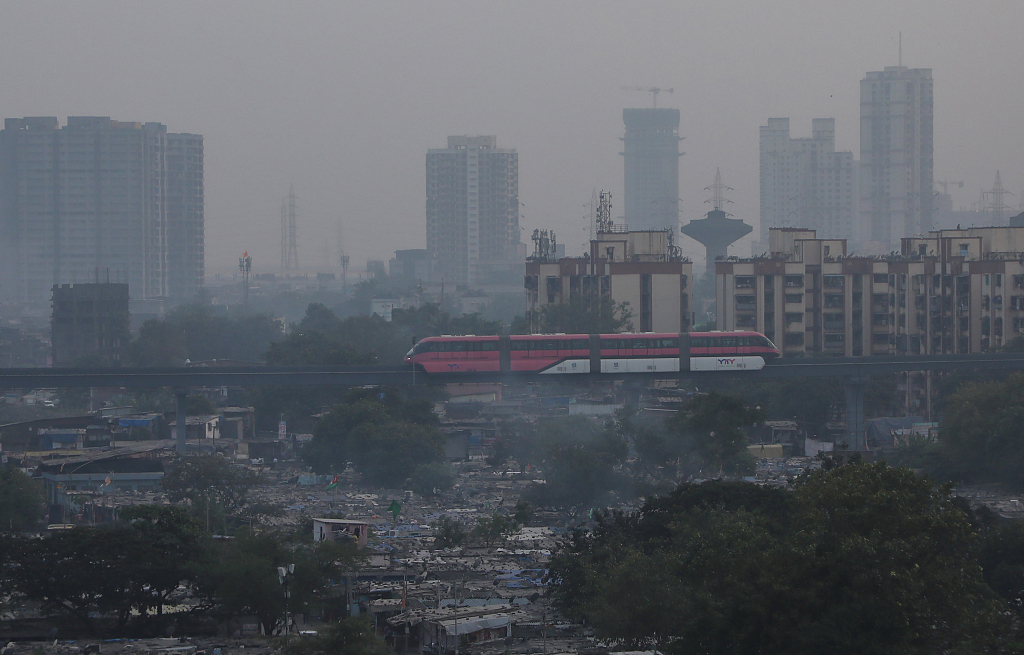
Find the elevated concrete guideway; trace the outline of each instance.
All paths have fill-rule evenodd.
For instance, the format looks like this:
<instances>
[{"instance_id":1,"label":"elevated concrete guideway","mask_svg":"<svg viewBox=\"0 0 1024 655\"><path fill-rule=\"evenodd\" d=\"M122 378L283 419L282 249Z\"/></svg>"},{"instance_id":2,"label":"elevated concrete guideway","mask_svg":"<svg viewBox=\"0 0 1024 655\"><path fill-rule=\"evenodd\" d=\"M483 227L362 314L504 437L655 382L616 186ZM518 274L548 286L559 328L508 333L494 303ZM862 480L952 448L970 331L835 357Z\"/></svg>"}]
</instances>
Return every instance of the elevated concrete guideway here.
<instances>
[{"instance_id":1,"label":"elevated concrete guideway","mask_svg":"<svg viewBox=\"0 0 1024 655\"><path fill-rule=\"evenodd\" d=\"M189 387L238 386L242 387L265 386L298 387L303 386L330 386L353 387L367 385L406 386L439 382L537 382L568 383L616 378L709 380L735 378L754 381L781 378L816 377L834 377L844 379L847 400L848 434L851 446L860 445L864 426L863 398L866 385L872 376L911 371L999 370L1024 370L1024 353L1001 353L995 354L902 356L845 358L780 358L760 371L693 372L646 374L604 374L528 375L500 373L463 373L439 376L418 373L406 366L217 367L209 368L125 369L66 369L48 368L0 369L0 388L70 388L79 387L173 388L178 398L178 425L184 424L184 400Z\"/></svg>"}]
</instances>

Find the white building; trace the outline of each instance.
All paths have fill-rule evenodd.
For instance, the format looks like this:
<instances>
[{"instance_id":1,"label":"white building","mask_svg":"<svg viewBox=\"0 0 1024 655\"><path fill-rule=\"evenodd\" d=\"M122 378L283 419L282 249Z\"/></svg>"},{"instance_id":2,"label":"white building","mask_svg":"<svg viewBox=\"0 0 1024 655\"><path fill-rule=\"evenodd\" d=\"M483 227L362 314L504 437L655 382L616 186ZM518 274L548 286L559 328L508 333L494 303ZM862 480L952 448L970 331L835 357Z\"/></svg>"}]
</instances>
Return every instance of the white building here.
<instances>
[{"instance_id":1,"label":"white building","mask_svg":"<svg viewBox=\"0 0 1024 655\"><path fill-rule=\"evenodd\" d=\"M933 86L931 69L914 69L898 66L867 73L861 83L860 170L860 204L861 224L865 232L860 238L871 243L867 250L878 252L899 251L901 238L926 235L933 227Z\"/></svg>"},{"instance_id":2,"label":"white building","mask_svg":"<svg viewBox=\"0 0 1024 655\"><path fill-rule=\"evenodd\" d=\"M521 274L526 252L519 240L518 155L515 149L498 149L495 136L450 136L447 149L428 149L426 161L426 240L428 253L436 259L440 275L450 284L476 286L505 279L513 268L516 276Z\"/></svg>"},{"instance_id":3,"label":"white building","mask_svg":"<svg viewBox=\"0 0 1024 655\"><path fill-rule=\"evenodd\" d=\"M857 164L851 151L835 151L835 127L833 118L817 118L812 120L812 136L808 138L791 138L788 118L769 118L768 124L760 127L760 241L753 246L755 256L767 251L769 228L800 227L814 230L823 238L854 240L857 198Z\"/></svg>"}]
</instances>

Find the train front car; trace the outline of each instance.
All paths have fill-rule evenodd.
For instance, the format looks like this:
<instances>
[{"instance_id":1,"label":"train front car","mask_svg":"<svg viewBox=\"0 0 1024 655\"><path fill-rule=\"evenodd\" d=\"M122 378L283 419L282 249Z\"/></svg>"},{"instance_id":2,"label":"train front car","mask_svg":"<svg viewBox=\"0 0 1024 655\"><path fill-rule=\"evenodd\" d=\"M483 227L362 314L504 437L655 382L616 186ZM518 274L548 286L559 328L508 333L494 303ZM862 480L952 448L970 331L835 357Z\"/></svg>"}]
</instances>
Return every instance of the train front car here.
<instances>
[{"instance_id":1,"label":"train front car","mask_svg":"<svg viewBox=\"0 0 1024 655\"><path fill-rule=\"evenodd\" d=\"M765 335L755 332L695 332L689 334L689 362L691 371L760 370L769 362L780 356L779 350Z\"/></svg>"},{"instance_id":2,"label":"train front car","mask_svg":"<svg viewBox=\"0 0 1024 655\"><path fill-rule=\"evenodd\" d=\"M450 336L428 337L421 340L406 354L404 361L427 373L436 373L497 372L502 370L499 354L499 336L472 336Z\"/></svg>"}]
</instances>

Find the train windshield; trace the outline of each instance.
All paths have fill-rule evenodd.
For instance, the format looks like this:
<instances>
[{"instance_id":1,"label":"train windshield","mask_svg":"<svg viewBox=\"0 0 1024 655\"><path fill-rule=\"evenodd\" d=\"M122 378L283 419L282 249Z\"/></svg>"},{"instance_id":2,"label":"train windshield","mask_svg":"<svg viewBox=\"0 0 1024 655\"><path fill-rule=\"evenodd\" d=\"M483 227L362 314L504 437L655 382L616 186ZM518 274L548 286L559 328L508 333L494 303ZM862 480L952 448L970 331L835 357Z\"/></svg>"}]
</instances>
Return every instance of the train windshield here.
<instances>
[{"instance_id":1,"label":"train windshield","mask_svg":"<svg viewBox=\"0 0 1024 655\"><path fill-rule=\"evenodd\" d=\"M429 352L431 350L432 342L426 341L425 340L417 343L410 349L406 355L406 358L409 358L415 355L421 354L425 352Z\"/></svg>"}]
</instances>

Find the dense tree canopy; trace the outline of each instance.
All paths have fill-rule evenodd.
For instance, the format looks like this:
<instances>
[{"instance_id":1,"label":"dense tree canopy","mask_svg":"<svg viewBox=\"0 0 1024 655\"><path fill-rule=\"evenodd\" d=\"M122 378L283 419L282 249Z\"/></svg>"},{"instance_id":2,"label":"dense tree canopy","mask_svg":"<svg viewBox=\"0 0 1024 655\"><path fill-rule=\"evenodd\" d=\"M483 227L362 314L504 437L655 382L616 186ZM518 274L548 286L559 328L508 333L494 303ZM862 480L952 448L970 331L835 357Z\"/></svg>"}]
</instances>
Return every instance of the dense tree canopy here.
<instances>
[{"instance_id":1,"label":"dense tree canopy","mask_svg":"<svg viewBox=\"0 0 1024 655\"><path fill-rule=\"evenodd\" d=\"M40 483L30 478L13 465L0 465L0 531L18 531L33 529L42 518L44 507L43 492Z\"/></svg>"},{"instance_id":2,"label":"dense tree canopy","mask_svg":"<svg viewBox=\"0 0 1024 655\"><path fill-rule=\"evenodd\" d=\"M321 419L314 431L313 438L303 449L302 458L316 473L341 472L350 461L369 483L384 486L401 485L420 465L442 462L444 439L437 427L438 420L428 402L421 400L406 400L393 390L371 389L351 392L345 402L336 406Z\"/></svg>"},{"instance_id":3,"label":"dense tree canopy","mask_svg":"<svg viewBox=\"0 0 1024 655\"><path fill-rule=\"evenodd\" d=\"M187 359L192 362L219 359L259 362L272 342L283 338L281 325L271 317L263 314L230 316L219 312L209 305L197 303L174 308L163 320L149 320L143 324L136 339L129 345L127 355L124 360L128 366L143 367L164 367L181 366Z\"/></svg>"},{"instance_id":4,"label":"dense tree canopy","mask_svg":"<svg viewBox=\"0 0 1024 655\"><path fill-rule=\"evenodd\" d=\"M610 297L602 296L595 298L587 298L575 295L568 303L553 303L545 305L533 319L535 324L532 331L538 333L571 333L584 334L628 332L634 329L632 320L633 314L628 302L615 303Z\"/></svg>"},{"instance_id":5,"label":"dense tree canopy","mask_svg":"<svg viewBox=\"0 0 1024 655\"><path fill-rule=\"evenodd\" d=\"M162 487L171 501L186 503L193 515L209 522L211 528L226 530L247 502L249 493L260 481L260 476L256 472L233 463L218 454L210 455L195 455L177 459L168 467L162 480Z\"/></svg>"},{"instance_id":6,"label":"dense tree canopy","mask_svg":"<svg viewBox=\"0 0 1024 655\"><path fill-rule=\"evenodd\" d=\"M716 482L682 486L667 498L649 500L638 513L606 515L591 532L576 531L551 565L556 598L568 615L591 622L600 636L636 647L657 647L671 653L776 653L781 654L862 653L1010 652L1013 627L1002 613L1003 606L985 583L975 556L975 536L965 514L958 510L947 491L905 469L856 463L816 472L801 479L793 492L741 483Z\"/></svg>"}]
</instances>

